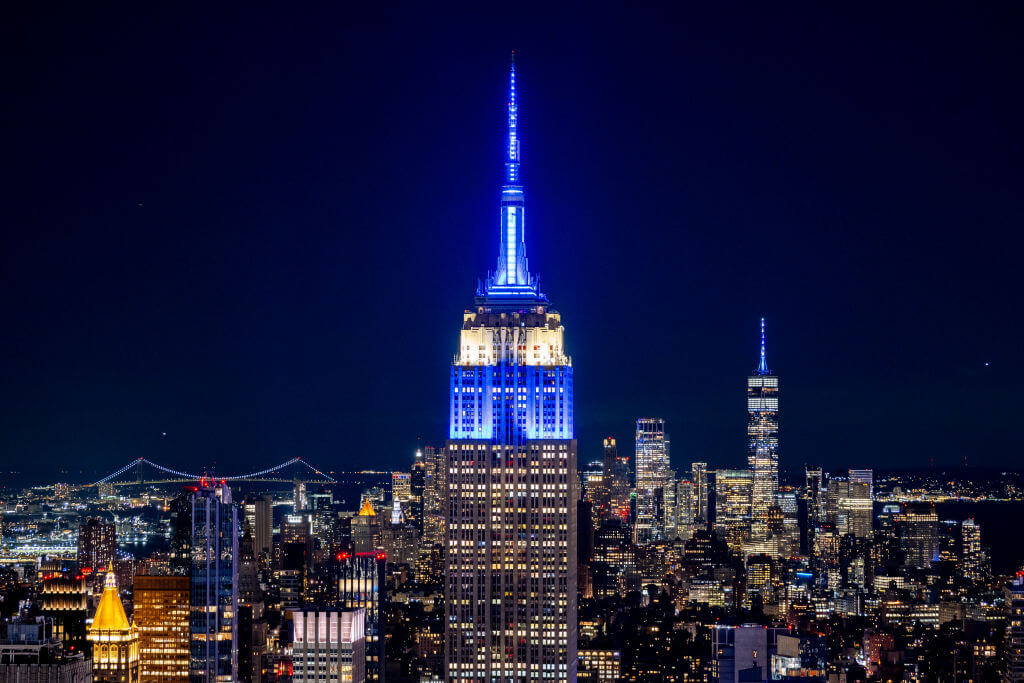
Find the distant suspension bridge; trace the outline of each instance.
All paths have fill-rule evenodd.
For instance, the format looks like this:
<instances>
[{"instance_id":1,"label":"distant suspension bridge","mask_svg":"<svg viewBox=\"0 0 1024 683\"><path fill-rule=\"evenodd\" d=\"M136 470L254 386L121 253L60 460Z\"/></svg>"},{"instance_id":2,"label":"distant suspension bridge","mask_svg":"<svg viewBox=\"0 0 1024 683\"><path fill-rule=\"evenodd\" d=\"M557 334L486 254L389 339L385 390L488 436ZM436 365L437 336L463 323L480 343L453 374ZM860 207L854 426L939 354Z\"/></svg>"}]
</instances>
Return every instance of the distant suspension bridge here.
<instances>
[{"instance_id":1,"label":"distant suspension bridge","mask_svg":"<svg viewBox=\"0 0 1024 683\"><path fill-rule=\"evenodd\" d=\"M209 473L201 474L189 473L170 468L141 457L131 461L116 471L95 482L91 486L107 484L117 485L162 484L200 481L205 479L229 482L247 481L254 482L273 482L282 483L298 481L309 483L337 483L336 479L298 457L293 458L277 465L260 471L230 476ZM146 471L144 465L166 476L160 477ZM135 479L128 477L134 471ZM290 467L294 468L289 472L285 471Z\"/></svg>"}]
</instances>

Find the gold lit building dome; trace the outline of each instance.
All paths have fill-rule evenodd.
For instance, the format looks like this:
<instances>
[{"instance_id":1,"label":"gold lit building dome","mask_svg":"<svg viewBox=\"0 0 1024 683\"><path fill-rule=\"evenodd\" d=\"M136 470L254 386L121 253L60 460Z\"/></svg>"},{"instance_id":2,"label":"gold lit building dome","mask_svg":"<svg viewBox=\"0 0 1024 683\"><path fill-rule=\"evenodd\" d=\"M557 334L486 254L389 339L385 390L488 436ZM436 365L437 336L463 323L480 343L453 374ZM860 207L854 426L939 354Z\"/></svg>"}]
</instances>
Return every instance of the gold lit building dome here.
<instances>
[{"instance_id":1,"label":"gold lit building dome","mask_svg":"<svg viewBox=\"0 0 1024 683\"><path fill-rule=\"evenodd\" d=\"M130 630L131 626L123 607L117 588L116 575L110 566L106 574L104 590L90 630Z\"/></svg>"},{"instance_id":2,"label":"gold lit building dome","mask_svg":"<svg viewBox=\"0 0 1024 683\"><path fill-rule=\"evenodd\" d=\"M358 513L358 516L376 516L376 513L369 499L366 499Z\"/></svg>"},{"instance_id":3,"label":"gold lit building dome","mask_svg":"<svg viewBox=\"0 0 1024 683\"><path fill-rule=\"evenodd\" d=\"M93 647L93 667L94 681L126 683L137 683L139 679L139 638L137 629L129 622L117 589L116 577L112 565L107 568L103 593L87 637Z\"/></svg>"}]
</instances>

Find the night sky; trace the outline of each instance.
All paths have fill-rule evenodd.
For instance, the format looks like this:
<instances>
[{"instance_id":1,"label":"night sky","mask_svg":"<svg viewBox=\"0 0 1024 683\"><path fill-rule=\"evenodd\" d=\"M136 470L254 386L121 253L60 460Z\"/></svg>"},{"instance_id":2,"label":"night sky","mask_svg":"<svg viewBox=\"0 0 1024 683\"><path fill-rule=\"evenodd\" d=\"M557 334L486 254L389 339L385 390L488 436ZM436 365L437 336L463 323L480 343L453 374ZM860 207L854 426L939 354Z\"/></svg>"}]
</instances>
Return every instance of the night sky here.
<instances>
[{"instance_id":1,"label":"night sky","mask_svg":"<svg viewBox=\"0 0 1024 683\"><path fill-rule=\"evenodd\" d=\"M464 308L496 257L507 61L517 49L529 264L563 318L574 371L580 462L598 456L601 437L613 433L631 453L633 420L641 415L667 418L676 468L702 458L713 468L744 463L745 377L756 367L759 316L767 317L769 366L781 376L782 468L910 467L1019 464L1024 350L1021 229L1024 224L1024 5L892 3L845 8L769 3L666 11L494 4L495 13L390 4L378 15L368 2L308 9L150 9L89 3L71 10L24 2L3 9L3 186L0 456L12 468L51 480L56 467L106 472L139 455L176 467L257 468L299 455L324 468L405 467L417 443L441 444L447 435L448 375Z\"/></svg>"}]
</instances>

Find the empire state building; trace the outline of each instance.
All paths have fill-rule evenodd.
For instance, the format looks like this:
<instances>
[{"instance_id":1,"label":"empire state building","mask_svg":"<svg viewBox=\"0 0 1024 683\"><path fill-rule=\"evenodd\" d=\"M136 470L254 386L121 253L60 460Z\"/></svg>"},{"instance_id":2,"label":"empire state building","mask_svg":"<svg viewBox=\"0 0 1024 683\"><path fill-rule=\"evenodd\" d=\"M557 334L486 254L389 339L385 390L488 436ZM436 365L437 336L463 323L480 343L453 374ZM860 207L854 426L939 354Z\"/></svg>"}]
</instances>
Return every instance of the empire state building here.
<instances>
[{"instance_id":1,"label":"empire state building","mask_svg":"<svg viewBox=\"0 0 1024 683\"><path fill-rule=\"evenodd\" d=\"M511 64L508 101L508 139L500 207L497 267L477 289L473 308L464 312L459 346L450 371L450 433L446 448L449 484L445 606L446 612L446 677L449 682L575 681L577 653L576 445L573 423L573 366L564 349L562 322L528 268L525 237L524 193L519 176L520 156L515 64Z\"/></svg>"}]
</instances>

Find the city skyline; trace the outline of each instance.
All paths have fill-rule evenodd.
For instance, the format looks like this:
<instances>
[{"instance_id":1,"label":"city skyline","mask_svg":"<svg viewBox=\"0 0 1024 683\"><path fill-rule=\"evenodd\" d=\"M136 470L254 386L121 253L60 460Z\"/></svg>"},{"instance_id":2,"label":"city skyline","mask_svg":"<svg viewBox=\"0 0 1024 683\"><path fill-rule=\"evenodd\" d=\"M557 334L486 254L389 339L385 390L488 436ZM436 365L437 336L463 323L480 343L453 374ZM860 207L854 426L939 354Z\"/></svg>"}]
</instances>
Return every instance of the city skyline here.
<instances>
[{"instance_id":1,"label":"city skyline","mask_svg":"<svg viewBox=\"0 0 1024 683\"><path fill-rule=\"evenodd\" d=\"M489 196L498 149L492 127L501 119L494 77L515 46L528 76L520 132L529 142L533 259L581 336L601 343L579 344L576 417L581 462L600 457L601 438L615 436L627 454L637 417L660 416L673 438L672 465L744 466L742 384L757 356L751 340L759 317L769 320L774 369L786 377L782 470L798 473L805 462L836 470L885 462L900 467L1013 464L1012 392L1019 379L1014 347L1020 333L1008 250L998 248L1020 201L1006 192L1020 175L1019 155L1009 154L1020 97L972 85L999 81L1017 62L992 56L1007 38L994 18L936 14L929 21L964 32L967 43L988 48L954 55L967 77L947 78L953 58L922 30L881 56L860 47L843 56L834 39L864 33L882 39L896 28L870 26L865 14L816 29L752 11L718 47L687 33L727 21L710 9L665 23L685 29L677 37L634 17L655 39L616 51L559 49L561 38L515 18L497 41L469 36L428 54L428 83L416 83L425 39L405 29L367 33L341 48L293 16L280 27L280 72L216 59L210 82L194 79L219 43L211 28L189 27L197 54L175 62L161 51L172 38L140 17L118 17L114 27L143 29L108 56L81 49L81 35L102 35L101 17L66 17L84 22L60 47L13 42L28 62L16 85L14 161L26 170L17 181L4 263L18 293L4 304L10 327L0 448L30 476L78 461L101 473L140 455L171 466L276 463L293 454L336 469L402 464L417 444L441 445L447 419L436 398L452 336L444 323L492 250ZM387 305L364 305L368 292L383 301L398 301L426 341L413 354L399 338L361 332L362 324L385 325ZM817 68L776 49L764 52L763 73L728 54L769 46L754 25L765 22L826 66ZM569 34L582 46L600 46L619 33L607 22L589 17ZM263 27L249 25L228 40L234 54L257 54ZM659 321L641 337L602 334L602 326L635 318ZM393 50L364 75L351 70L350 58ZM397 430L373 407L389 399L408 419ZM120 112L108 98L128 82L137 100ZM946 396L959 420L947 421L934 410L933 396ZM316 48L325 51L311 72L290 79ZM202 120L194 108L215 100L221 116ZM379 376L360 360L376 354L389 360ZM921 89L907 93L895 65L914 75ZM296 114L295 98L312 103L314 114ZM848 77L831 86L822 67ZM955 159L932 164L939 146ZM966 225L978 239L957 239ZM219 98L228 81L240 90ZM845 428L852 414L863 428Z\"/></svg>"},{"instance_id":2,"label":"city skyline","mask_svg":"<svg viewBox=\"0 0 1024 683\"><path fill-rule=\"evenodd\" d=\"M1011 238L1024 212L1024 154L1018 154L1024 94L1006 85L1024 64L1024 9L890 10L882 22L866 8L764 8L711 8L503 11L324 6L260 13L75 10L17 16L14 49L11 225L0 248L12 296L5 297L0 437L6 472L0 492L0 679L138 683L150 680L355 683L925 681L1024 683L1024 554L1014 527L1024 510L1024 470L1018 465L1013 398L1024 373L1017 347L1024 333Z\"/></svg>"}]
</instances>

